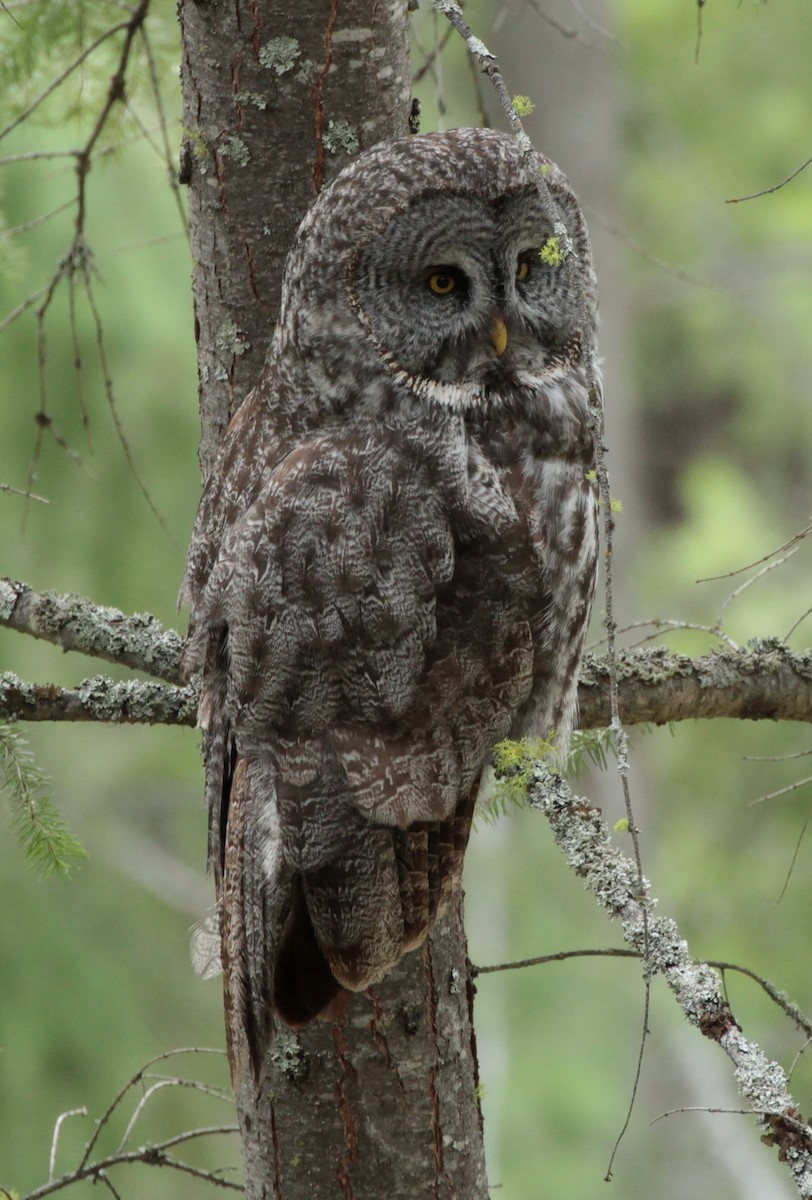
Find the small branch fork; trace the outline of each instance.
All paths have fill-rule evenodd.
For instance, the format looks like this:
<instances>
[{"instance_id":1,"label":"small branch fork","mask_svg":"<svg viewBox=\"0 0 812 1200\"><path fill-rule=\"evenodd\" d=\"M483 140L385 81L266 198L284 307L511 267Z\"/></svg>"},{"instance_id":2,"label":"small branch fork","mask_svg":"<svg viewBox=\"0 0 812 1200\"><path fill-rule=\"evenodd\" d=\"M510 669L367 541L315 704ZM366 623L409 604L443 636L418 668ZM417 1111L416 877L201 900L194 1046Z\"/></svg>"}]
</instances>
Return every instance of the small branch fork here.
<instances>
[{"instance_id":1,"label":"small branch fork","mask_svg":"<svg viewBox=\"0 0 812 1200\"><path fill-rule=\"evenodd\" d=\"M31 492L45 437L49 437L78 464L82 461L80 453L68 444L48 408L46 319L57 294L64 284L68 293L69 319L81 420L89 442L89 418L83 397L82 364L76 297L77 289L84 292L96 335L96 343L105 394L119 440L139 489L159 523L169 533L134 462L119 414L107 363L103 325L94 290L94 256L87 236L88 214L88 177L94 163L112 148L100 149L100 141L116 110L126 110L143 138L165 160L183 228L186 223L172 161L165 114L146 23L151 0L139 0L130 7L122 4L129 17L108 28L81 51L22 112L0 130L0 140L13 132L59 90L90 57L121 34L121 45L104 99L82 146L64 151L12 154L0 160L0 166L57 156L74 160L76 190L73 198L45 215L7 233L22 233L69 207L76 208L71 244L60 258L49 282L21 302L0 323L0 332L33 307L37 328L39 377L39 407L35 416L36 432L24 495ZM158 115L162 146L156 144L130 104L127 93L128 79L136 47L140 47L147 63L153 100Z\"/></svg>"},{"instance_id":2,"label":"small branch fork","mask_svg":"<svg viewBox=\"0 0 812 1200\"><path fill-rule=\"evenodd\" d=\"M225 1189L242 1192L242 1185L224 1178L222 1173L199 1168L170 1155L169 1150L198 1138L240 1132L236 1124L208 1126L187 1130L158 1142L141 1146L134 1150L126 1149L144 1109L157 1090L169 1086L190 1088L231 1104L230 1093L213 1085L176 1076L154 1075L148 1069L157 1062L179 1055L194 1054L223 1054L223 1051L198 1047L190 1047L165 1052L151 1060L128 1080L99 1119L76 1167L56 1177L55 1166L61 1127L68 1117L87 1116L86 1108L73 1109L60 1115L55 1124L50 1153L48 1182L26 1194L22 1200L39 1200L84 1180L103 1183L113 1197L119 1194L106 1174L112 1167L136 1163L173 1169ZM146 1082L150 1084L138 1102L114 1151L97 1158L93 1157L103 1130L110 1126L111 1121L130 1092ZM0 1193L10 1194L0 1187Z\"/></svg>"},{"instance_id":3,"label":"small branch fork","mask_svg":"<svg viewBox=\"0 0 812 1200\"><path fill-rule=\"evenodd\" d=\"M663 975L686 1018L708 1038L718 1043L732 1062L737 1089L756 1114L765 1144L777 1146L780 1159L788 1165L801 1197L812 1197L812 1127L802 1119L798 1106L789 1092L787 1076L779 1064L767 1059L759 1047L745 1038L725 999L718 976L707 963L694 961L673 920L655 914L647 880L640 882L637 864L622 854L611 842L609 828L587 800L574 796L565 783L541 764L535 765L529 791L529 804L547 816L556 842L572 868L611 918L619 918L627 944L643 958L647 978Z\"/></svg>"}]
</instances>

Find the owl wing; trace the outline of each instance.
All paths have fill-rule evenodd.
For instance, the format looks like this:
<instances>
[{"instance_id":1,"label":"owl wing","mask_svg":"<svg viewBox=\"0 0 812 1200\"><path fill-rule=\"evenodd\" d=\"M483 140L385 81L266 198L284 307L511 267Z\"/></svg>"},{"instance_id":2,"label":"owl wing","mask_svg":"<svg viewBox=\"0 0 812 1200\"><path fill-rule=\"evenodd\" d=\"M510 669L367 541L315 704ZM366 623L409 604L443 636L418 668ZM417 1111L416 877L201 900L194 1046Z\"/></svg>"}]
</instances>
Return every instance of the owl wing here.
<instances>
[{"instance_id":1,"label":"owl wing","mask_svg":"<svg viewBox=\"0 0 812 1200\"><path fill-rule=\"evenodd\" d=\"M222 900L221 933L227 999L257 1069L272 1007L295 1026L330 1008L341 989L360 990L383 977L404 949L418 943L459 873L485 744L460 749L461 691L473 695L482 665L474 652L450 634L466 616L443 605L458 559L449 513L434 469L392 438L313 437L277 466L260 498L226 532L208 582L196 605L185 666L205 665L201 706L210 818L210 852Z\"/></svg>"}]
</instances>

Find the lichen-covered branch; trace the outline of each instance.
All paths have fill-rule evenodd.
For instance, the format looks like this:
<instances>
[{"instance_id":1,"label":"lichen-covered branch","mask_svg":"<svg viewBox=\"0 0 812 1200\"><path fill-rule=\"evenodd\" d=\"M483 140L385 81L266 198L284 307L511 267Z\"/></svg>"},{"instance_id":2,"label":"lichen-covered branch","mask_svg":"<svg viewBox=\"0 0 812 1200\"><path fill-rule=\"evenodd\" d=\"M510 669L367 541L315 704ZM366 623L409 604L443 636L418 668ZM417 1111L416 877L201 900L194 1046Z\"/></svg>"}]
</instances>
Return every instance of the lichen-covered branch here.
<instances>
[{"instance_id":1,"label":"lichen-covered branch","mask_svg":"<svg viewBox=\"0 0 812 1200\"><path fill-rule=\"evenodd\" d=\"M185 725L195 725L198 696L196 686L168 687L157 682L132 680L116 681L101 675L83 680L73 689L26 682L9 671L0 674L0 720L53 721Z\"/></svg>"},{"instance_id":2,"label":"lichen-covered branch","mask_svg":"<svg viewBox=\"0 0 812 1200\"><path fill-rule=\"evenodd\" d=\"M624 724L662 723L701 718L730 718L812 721L812 651L793 652L777 640L763 640L735 650L727 648L694 659L657 647L619 652L617 664L619 709ZM24 583L3 577L0 581L0 624L59 646L131 668L174 685L179 682L178 664L183 638L173 630L165 630L150 614L127 614L74 595L34 591ZM100 676L67 690L5 676L0 693L0 718L193 724L193 696L189 689L132 681L116 685ZM583 729L607 727L609 720L609 668L605 659L588 655L583 663L579 691L580 724Z\"/></svg>"},{"instance_id":3,"label":"lichen-covered branch","mask_svg":"<svg viewBox=\"0 0 812 1200\"><path fill-rule=\"evenodd\" d=\"M737 1089L751 1107L762 1130L762 1141L778 1147L780 1160L787 1163L802 1198L812 1196L812 1129L802 1116L788 1089L788 1079L780 1065L768 1059L759 1047L745 1038L726 1001L717 973L705 963L694 961L673 920L655 914L645 879L642 891L637 865L612 844L607 825L587 801L574 796L563 781L539 762L533 769L529 792L529 805L542 811L550 822L555 840L572 868L610 917L621 921L625 941L642 956L648 977L663 976L688 1021L723 1049L733 1065Z\"/></svg>"},{"instance_id":4,"label":"lichen-covered branch","mask_svg":"<svg viewBox=\"0 0 812 1200\"><path fill-rule=\"evenodd\" d=\"M622 651L617 654L618 704L623 724L661 724L690 719L727 717L731 718L812 721L812 651L793 652L776 638L751 643L738 650L724 649L696 658L670 652L663 647ZM588 654L582 665L578 696L581 728L599 728L609 725L609 667L606 660Z\"/></svg>"},{"instance_id":5,"label":"lichen-covered branch","mask_svg":"<svg viewBox=\"0 0 812 1200\"><path fill-rule=\"evenodd\" d=\"M176 632L163 630L155 618L148 614L126 614L114 608L99 606L80 596L51 592L37 593L24 583L0 577L0 624L54 644L65 650L77 651L110 662L124 665L171 683L179 683L178 666L182 640Z\"/></svg>"}]
</instances>

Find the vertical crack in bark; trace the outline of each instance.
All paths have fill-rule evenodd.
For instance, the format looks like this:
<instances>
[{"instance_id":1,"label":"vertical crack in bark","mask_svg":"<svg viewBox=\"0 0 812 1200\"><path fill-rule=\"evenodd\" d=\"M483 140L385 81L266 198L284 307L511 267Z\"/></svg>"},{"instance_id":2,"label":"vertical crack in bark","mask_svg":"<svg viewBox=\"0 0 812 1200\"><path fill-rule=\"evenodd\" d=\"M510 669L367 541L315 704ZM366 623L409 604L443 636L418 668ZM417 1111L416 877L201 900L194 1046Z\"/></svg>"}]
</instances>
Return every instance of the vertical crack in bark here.
<instances>
[{"instance_id":1,"label":"vertical crack in bark","mask_svg":"<svg viewBox=\"0 0 812 1200\"><path fill-rule=\"evenodd\" d=\"M325 57L323 65L315 80L313 93L314 107L314 122L315 156L313 170L314 191L319 194L324 181L325 150L322 137L324 117L323 90L332 61L332 36L337 21L339 0L331 0L324 40Z\"/></svg>"},{"instance_id":2,"label":"vertical crack in bark","mask_svg":"<svg viewBox=\"0 0 812 1200\"><path fill-rule=\"evenodd\" d=\"M273 1148L273 1162L274 1174L273 1178L274 1200L283 1200L281 1188L282 1178L282 1171L281 1152L275 1114L273 1106L271 1106L270 1120L272 1144Z\"/></svg>"},{"instance_id":3,"label":"vertical crack in bark","mask_svg":"<svg viewBox=\"0 0 812 1200\"><path fill-rule=\"evenodd\" d=\"M357 1080L357 1072L349 1057L342 1027L337 1023L333 1029L333 1040L342 1074L337 1080L335 1092L337 1106L343 1124L346 1153L340 1151L338 1156L337 1177L342 1189L344 1200L353 1200L353 1191L350 1164L355 1163L358 1157L358 1138L355 1118L351 1101L348 1097L345 1086L348 1080Z\"/></svg>"},{"instance_id":4,"label":"vertical crack in bark","mask_svg":"<svg viewBox=\"0 0 812 1200\"><path fill-rule=\"evenodd\" d=\"M470 1032L470 1038L471 1058L473 1066L474 1084L480 1132L484 1131L484 1121L481 1102L481 1085L479 1069L478 1053L474 1020L474 1000L476 993L476 987L473 981L473 975L471 962L466 953L466 995L467 1009Z\"/></svg>"},{"instance_id":5,"label":"vertical crack in bark","mask_svg":"<svg viewBox=\"0 0 812 1200\"><path fill-rule=\"evenodd\" d=\"M433 1191L435 1200L439 1200L440 1192L440 1180L444 1173L442 1131L436 1065L440 1058L437 1024L437 1000L430 940L426 942L424 960L427 978L427 993L428 1003L427 1016L430 1029L433 1052L433 1060L428 1071L428 1084L432 1115L433 1148L435 1168L434 1172Z\"/></svg>"},{"instance_id":6,"label":"vertical crack in bark","mask_svg":"<svg viewBox=\"0 0 812 1200\"><path fill-rule=\"evenodd\" d=\"M373 1008L373 1015L368 1026L371 1034L386 1064L387 1069L394 1075L401 1092L405 1094L405 1088L396 1064L391 1052L385 1030L384 1012L380 1002L373 989L369 988L366 993L369 998Z\"/></svg>"}]
</instances>

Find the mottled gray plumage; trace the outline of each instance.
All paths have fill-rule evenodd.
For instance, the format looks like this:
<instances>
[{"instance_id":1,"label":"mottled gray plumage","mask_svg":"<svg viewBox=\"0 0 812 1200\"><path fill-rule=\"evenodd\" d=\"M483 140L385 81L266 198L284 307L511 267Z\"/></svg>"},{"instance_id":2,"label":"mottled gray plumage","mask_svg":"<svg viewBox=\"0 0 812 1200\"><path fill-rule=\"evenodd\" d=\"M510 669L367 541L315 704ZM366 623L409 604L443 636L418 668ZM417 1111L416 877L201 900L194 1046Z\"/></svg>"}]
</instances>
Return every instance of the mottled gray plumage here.
<instances>
[{"instance_id":1,"label":"mottled gray plumage","mask_svg":"<svg viewBox=\"0 0 812 1200\"><path fill-rule=\"evenodd\" d=\"M556 731L565 740L573 721L578 667L595 581L597 531L583 346L594 336L595 287L585 226L577 202L558 168L497 131L459 130L382 143L353 161L321 195L303 221L287 263L280 317L262 378L233 421L201 500L182 595L193 607L184 669L204 671L200 707L210 819L210 855L218 885L231 1066L259 1068L275 1012L293 1026L336 1011L339 996L378 983L405 950L419 945L459 879L479 777L490 747L502 737Z\"/></svg>"}]
</instances>

